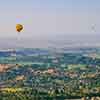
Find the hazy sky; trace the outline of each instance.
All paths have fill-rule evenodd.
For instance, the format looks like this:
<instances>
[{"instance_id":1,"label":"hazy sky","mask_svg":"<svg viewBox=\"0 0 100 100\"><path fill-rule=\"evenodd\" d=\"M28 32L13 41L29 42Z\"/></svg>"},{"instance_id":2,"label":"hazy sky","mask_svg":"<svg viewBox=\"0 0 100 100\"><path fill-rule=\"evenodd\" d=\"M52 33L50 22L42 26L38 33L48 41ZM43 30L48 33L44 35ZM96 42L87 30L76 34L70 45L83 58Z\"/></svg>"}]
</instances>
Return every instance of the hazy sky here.
<instances>
[{"instance_id":1,"label":"hazy sky","mask_svg":"<svg viewBox=\"0 0 100 100\"><path fill-rule=\"evenodd\" d=\"M20 37L33 37L34 40L34 37L41 37L39 38L46 36L63 35L67 35L72 34L70 35L77 34L100 34L100 20L99 22L100 16L100 0L1 0L0 3L0 37L18 37L18 35L15 29L15 27L16 23L20 23L24 25L24 30L20 33Z\"/></svg>"}]
</instances>

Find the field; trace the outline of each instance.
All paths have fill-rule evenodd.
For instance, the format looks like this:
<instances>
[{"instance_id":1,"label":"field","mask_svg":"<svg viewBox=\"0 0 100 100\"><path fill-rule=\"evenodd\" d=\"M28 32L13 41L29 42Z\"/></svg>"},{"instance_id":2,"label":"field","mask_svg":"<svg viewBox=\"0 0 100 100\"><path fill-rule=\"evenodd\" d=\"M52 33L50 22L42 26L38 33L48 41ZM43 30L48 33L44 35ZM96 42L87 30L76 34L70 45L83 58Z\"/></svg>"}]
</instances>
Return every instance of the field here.
<instances>
[{"instance_id":1,"label":"field","mask_svg":"<svg viewBox=\"0 0 100 100\"><path fill-rule=\"evenodd\" d=\"M77 99L85 100L81 98L84 97L90 97L88 98L95 97L99 97L96 99L91 99L94 100L100 100L99 95L100 97L100 59L97 54L100 54L100 49L98 48L93 48L89 49L89 51L86 47L85 49L81 49L81 53L79 48L78 50L77 48L77 52L68 52L65 49L60 52L56 51L52 52L51 50L47 49L23 49L17 50L17 48L14 55L13 53L15 52L9 51L5 52L1 51L0 54L0 100L51 100L69 100L74 99L79 100ZM94 50L95 52L96 55L94 55Z\"/></svg>"}]
</instances>

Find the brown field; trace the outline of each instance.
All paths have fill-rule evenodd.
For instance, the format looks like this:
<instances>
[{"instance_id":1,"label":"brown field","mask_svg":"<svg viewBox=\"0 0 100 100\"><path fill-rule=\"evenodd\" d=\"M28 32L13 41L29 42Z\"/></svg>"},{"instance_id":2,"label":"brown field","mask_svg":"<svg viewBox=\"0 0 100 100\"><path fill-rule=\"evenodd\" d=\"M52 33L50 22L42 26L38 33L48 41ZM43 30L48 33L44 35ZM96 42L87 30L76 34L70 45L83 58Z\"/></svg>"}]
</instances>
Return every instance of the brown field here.
<instances>
[{"instance_id":1,"label":"brown field","mask_svg":"<svg viewBox=\"0 0 100 100\"><path fill-rule=\"evenodd\" d=\"M12 67L13 67L13 64L0 64L0 72L3 72Z\"/></svg>"}]
</instances>

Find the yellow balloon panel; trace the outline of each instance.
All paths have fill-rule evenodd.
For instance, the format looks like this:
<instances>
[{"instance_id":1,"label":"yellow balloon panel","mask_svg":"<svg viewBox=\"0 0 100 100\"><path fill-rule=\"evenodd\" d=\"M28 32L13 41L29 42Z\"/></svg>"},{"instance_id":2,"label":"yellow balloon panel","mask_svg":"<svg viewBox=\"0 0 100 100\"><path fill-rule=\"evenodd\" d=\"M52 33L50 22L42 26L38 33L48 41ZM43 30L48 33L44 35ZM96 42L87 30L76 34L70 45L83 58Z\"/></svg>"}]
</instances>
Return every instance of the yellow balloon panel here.
<instances>
[{"instance_id":1,"label":"yellow balloon panel","mask_svg":"<svg viewBox=\"0 0 100 100\"><path fill-rule=\"evenodd\" d=\"M19 24L16 24L16 31L19 32L23 29L23 25Z\"/></svg>"}]
</instances>

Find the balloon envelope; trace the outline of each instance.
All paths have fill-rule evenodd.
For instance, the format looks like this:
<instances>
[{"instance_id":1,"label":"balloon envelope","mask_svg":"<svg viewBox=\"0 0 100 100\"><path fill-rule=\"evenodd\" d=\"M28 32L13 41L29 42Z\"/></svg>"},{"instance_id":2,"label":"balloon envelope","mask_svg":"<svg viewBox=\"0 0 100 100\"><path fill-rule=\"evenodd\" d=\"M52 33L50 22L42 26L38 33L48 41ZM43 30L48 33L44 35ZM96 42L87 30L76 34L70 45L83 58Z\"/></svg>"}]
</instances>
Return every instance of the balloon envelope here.
<instances>
[{"instance_id":1,"label":"balloon envelope","mask_svg":"<svg viewBox=\"0 0 100 100\"><path fill-rule=\"evenodd\" d=\"M19 24L16 24L16 31L19 32L23 29L23 25Z\"/></svg>"}]
</instances>

